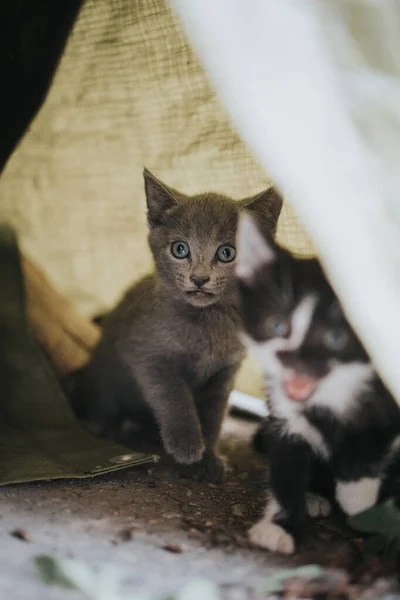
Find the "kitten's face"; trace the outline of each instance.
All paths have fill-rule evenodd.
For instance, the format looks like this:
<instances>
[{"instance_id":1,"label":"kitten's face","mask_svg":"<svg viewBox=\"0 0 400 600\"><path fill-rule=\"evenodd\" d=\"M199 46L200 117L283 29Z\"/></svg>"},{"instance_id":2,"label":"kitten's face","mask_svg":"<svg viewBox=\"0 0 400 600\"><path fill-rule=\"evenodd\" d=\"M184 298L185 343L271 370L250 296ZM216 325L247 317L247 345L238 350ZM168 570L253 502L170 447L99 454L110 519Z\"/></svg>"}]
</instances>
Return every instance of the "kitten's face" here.
<instances>
[{"instance_id":1,"label":"kitten's face","mask_svg":"<svg viewBox=\"0 0 400 600\"><path fill-rule=\"evenodd\" d=\"M202 307L213 304L219 300L232 282L233 267L236 255L235 240L237 221L237 209L233 203L223 198L208 196L200 196L184 201L172 210L165 220L163 226L150 233L150 242L158 273L163 280L174 293L178 294L193 306Z\"/></svg>"},{"instance_id":2,"label":"kitten's face","mask_svg":"<svg viewBox=\"0 0 400 600\"><path fill-rule=\"evenodd\" d=\"M146 192L150 230L149 241L158 273L164 283L175 296L196 307L205 307L216 303L223 297L235 291L235 284L233 280L233 270L236 257L236 231L241 204L223 196L215 194L203 194L189 198L167 187L145 171ZM271 232L275 228L277 218L267 211L266 221ZM252 203L262 209L262 198ZM273 202L266 199L263 204L272 206Z\"/></svg>"},{"instance_id":3,"label":"kitten's face","mask_svg":"<svg viewBox=\"0 0 400 600\"><path fill-rule=\"evenodd\" d=\"M353 396L352 392L369 382L373 373L368 357L346 319L334 293L327 281L318 262L313 259L297 259L262 236L249 217L244 217L243 227L241 222L238 239L239 253L237 272L245 336L248 345L260 361L266 375L267 383L272 399L292 402L302 407L323 406L331 408L333 402L337 411L342 412L348 409Z\"/></svg>"}]
</instances>

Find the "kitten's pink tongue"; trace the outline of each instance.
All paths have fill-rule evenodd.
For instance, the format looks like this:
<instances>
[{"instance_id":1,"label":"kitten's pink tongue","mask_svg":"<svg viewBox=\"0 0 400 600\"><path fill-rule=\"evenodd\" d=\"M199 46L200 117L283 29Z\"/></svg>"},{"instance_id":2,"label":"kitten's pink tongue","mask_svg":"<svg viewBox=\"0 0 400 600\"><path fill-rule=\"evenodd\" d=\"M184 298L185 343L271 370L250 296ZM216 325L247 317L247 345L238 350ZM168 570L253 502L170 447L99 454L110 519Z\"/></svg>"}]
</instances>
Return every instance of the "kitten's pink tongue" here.
<instances>
[{"instance_id":1,"label":"kitten's pink tongue","mask_svg":"<svg viewBox=\"0 0 400 600\"><path fill-rule=\"evenodd\" d=\"M316 379L305 376L297 375L287 379L283 381L283 386L285 391L288 397L292 400L301 402L308 400L315 390L317 386L318 381Z\"/></svg>"}]
</instances>

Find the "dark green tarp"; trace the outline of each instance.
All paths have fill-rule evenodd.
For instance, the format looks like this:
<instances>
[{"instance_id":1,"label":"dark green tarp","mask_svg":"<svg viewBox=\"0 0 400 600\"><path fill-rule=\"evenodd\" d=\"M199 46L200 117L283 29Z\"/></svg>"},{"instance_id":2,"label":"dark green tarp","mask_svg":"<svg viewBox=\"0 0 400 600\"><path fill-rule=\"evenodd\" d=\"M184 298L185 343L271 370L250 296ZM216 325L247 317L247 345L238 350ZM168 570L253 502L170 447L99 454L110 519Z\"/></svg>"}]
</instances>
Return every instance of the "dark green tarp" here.
<instances>
[{"instance_id":1,"label":"dark green tarp","mask_svg":"<svg viewBox=\"0 0 400 600\"><path fill-rule=\"evenodd\" d=\"M0 485L38 480L64 478L84 478L131 466L153 458L143 454L131 453L125 448L94 437L85 430L75 418L57 379L41 349L33 337L26 319L25 311L24 292L19 253L15 233L8 227L3 225L0 229Z\"/></svg>"}]
</instances>

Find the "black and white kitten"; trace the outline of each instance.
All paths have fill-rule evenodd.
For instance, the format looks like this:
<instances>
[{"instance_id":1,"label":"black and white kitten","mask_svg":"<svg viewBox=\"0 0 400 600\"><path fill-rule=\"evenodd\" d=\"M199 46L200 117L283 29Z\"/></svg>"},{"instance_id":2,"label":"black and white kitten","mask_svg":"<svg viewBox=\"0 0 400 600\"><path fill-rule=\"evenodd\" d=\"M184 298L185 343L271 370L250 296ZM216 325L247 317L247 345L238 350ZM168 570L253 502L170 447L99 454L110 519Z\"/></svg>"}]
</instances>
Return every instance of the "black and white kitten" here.
<instances>
[{"instance_id":1,"label":"black and white kitten","mask_svg":"<svg viewBox=\"0 0 400 600\"><path fill-rule=\"evenodd\" d=\"M249 213L241 215L238 231L238 254L236 273L239 285L245 339L249 348L259 360L265 374L270 410L265 444L269 455L271 492L263 518L249 531L252 542L264 548L283 553L292 553L304 530L307 516L327 516L332 507L327 500L309 496L311 478L321 466L330 477L337 502L346 515L355 514L374 505L380 497L385 480L400 442L400 409L378 376L367 354L345 317L339 302L316 259L297 258L261 233Z\"/></svg>"}]
</instances>

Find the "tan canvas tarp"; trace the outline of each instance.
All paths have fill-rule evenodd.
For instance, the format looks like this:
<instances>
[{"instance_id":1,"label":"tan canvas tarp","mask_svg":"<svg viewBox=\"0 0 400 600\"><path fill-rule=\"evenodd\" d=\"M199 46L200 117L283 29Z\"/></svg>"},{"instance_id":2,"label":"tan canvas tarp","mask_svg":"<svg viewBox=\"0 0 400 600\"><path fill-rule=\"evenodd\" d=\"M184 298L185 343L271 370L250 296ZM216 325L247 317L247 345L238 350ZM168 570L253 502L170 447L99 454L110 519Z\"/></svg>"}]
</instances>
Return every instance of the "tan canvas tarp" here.
<instances>
[{"instance_id":1,"label":"tan canvas tarp","mask_svg":"<svg viewBox=\"0 0 400 600\"><path fill-rule=\"evenodd\" d=\"M57 286L83 314L89 315L113 303L127 284L152 267L146 243L145 209L142 178L143 164L171 185L190 193L213 189L239 198L269 185L268 179L236 135L174 19L163 2L154 0L89 0L84 6L68 45L52 88L43 108L10 161L0 181L0 218L16 227L24 249L36 259ZM310 252L310 245L292 214L285 207L279 229L279 238L298 252ZM261 393L261 385L249 366L239 377L238 388L251 393Z\"/></svg>"}]
</instances>

